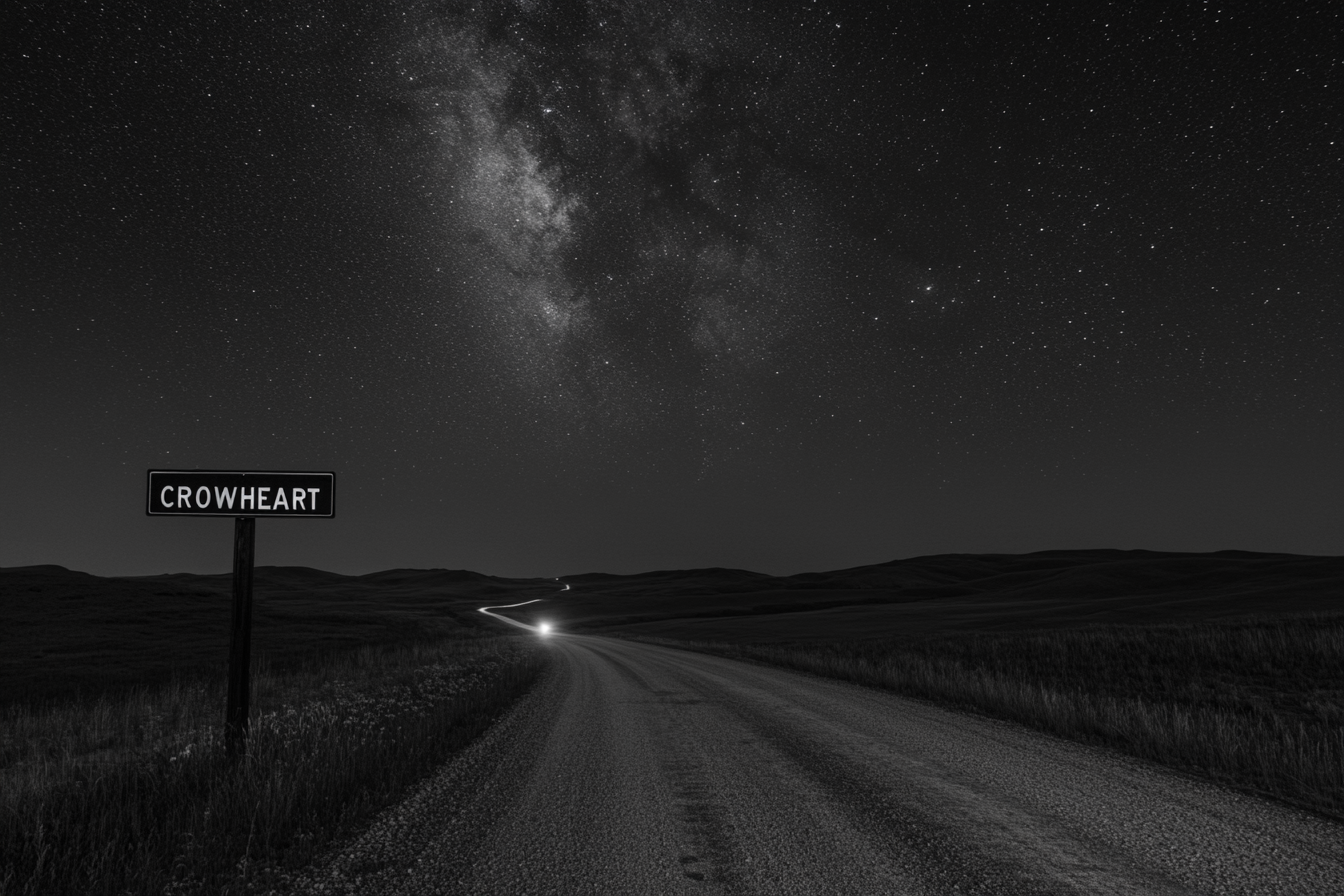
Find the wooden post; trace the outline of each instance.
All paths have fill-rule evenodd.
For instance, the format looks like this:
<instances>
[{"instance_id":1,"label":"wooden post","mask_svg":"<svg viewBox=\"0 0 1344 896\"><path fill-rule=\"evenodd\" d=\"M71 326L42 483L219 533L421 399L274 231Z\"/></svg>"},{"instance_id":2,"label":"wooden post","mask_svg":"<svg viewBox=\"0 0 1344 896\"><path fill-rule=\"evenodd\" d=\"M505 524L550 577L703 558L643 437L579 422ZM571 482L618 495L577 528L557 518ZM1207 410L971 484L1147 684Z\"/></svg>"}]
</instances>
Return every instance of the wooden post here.
<instances>
[{"instance_id":1,"label":"wooden post","mask_svg":"<svg viewBox=\"0 0 1344 896\"><path fill-rule=\"evenodd\" d=\"M250 702L250 634L251 626L255 529L255 517L236 517L235 522L233 568L233 594L228 689L225 729L225 742L226 754L230 762L235 762L245 754Z\"/></svg>"}]
</instances>

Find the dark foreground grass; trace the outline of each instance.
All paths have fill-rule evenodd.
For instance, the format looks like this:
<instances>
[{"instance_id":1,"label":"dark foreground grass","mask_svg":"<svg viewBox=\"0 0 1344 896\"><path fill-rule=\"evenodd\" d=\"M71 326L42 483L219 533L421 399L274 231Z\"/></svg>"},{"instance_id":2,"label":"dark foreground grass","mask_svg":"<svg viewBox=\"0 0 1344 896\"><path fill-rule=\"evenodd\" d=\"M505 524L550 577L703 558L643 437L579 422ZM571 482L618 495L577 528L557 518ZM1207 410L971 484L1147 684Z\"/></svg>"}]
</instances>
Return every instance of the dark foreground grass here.
<instances>
[{"instance_id":1,"label":"dark foreground grass","mask_svg":"<svg viewBox=\"0 0 1344 896\"><path fill-rule=\"evenodd\" d=\"M223 761L219 721L224 703L221 683L188 682L71 705L1 709L4 739L0 747L0 894L249 893L283 885L290 871L311 861L324 846L347 834L480 733L535 680L546 660L542 649L522 639L502 638L355 650L300 669L258 674L247 758L235 769Z\"/></svg>"},{"instance_id":2,"label":"dark foreground grass","mask_svg":"<svg viewBox=\"0 0 1344 896\"><path fill-rule=\"evenodd\" d=\"M923 641L764 645L661 641L674 646L779 665L874 686L1014 720L1060 736L1105 746L1344 820L1344 616L1317 616L1217 623L1095 627L1033 633L956 635Z\"/></svg>"}]
</instances>

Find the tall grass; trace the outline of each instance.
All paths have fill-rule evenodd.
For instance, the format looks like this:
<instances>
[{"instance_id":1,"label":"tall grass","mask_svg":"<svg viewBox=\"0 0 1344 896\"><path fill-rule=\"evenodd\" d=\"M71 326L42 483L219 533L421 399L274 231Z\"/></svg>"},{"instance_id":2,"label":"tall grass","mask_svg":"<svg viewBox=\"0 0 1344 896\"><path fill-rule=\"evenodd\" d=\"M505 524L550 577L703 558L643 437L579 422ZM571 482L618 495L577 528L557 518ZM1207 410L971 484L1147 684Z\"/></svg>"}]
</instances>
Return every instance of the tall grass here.
<instances>
[{"instance_id":1,"label":"tall grass","mask_svg":"<svg viewBox=\"0 0 1344 896\"><path fill-rule=\"evenodd\" d=\"M1338 818L1344 818L1344 616L1320 616L1183 625L1113 626L1016 634L969 634L920 641L763 645L663 641L676 646L789 667L981 711L1069 738L1103 745Z\"/></svg>"},{"instance_id":2,"label":"tall grass","mask_svg":"<svg viewBox=\"0 0 1344 896\"><path fill-rule=\"evenodd\" d=\"M223 682L190 681L63 706L0 709L0 894L75 893L262 893L405 789L478 734L535 680L545 661L541 650L516 638L358 649L280 672L266 665L255 676L252 720L245 761L231 769L222 757Z\"/></svg>"}]
</instances>

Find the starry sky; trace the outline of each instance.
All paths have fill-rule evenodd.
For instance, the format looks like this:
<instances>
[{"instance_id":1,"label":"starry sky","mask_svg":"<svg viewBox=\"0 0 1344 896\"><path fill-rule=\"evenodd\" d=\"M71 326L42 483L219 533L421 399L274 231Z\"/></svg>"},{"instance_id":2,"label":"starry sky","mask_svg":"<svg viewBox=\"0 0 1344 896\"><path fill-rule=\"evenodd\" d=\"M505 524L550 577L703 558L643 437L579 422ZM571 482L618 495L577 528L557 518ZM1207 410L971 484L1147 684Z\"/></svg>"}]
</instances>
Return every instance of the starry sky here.
<instances>
[{"instance_id":1,"label":"starry sky","mask_svg":"<svg viewBox=\"0 0 1344 896\"><path fill-rule=\"evenodd\" d=\"M246 3L18 2L0 14L0 567L51 562L104 575L229 569L231 521L143 516L147 468L335 470L337 519L260 521L256 561L360 573L394 567L453 567L515 577L732 565L777 574L845 567L925 554L1099 547L1344 554L1344 253L1339 4L814 2L531 0Z\"/></svg>"}]
</instances>

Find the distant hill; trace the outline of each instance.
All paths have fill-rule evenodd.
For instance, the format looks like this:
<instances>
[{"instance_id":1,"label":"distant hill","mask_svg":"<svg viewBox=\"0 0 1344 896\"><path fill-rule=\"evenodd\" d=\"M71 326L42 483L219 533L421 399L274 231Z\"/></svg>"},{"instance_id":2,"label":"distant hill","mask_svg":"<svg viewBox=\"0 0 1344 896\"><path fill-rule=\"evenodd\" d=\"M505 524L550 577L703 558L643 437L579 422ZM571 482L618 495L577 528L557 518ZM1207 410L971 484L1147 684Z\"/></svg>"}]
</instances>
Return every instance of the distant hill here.
<instances>
[{"instance_id":1,"label":"distant hill","mask_svg":"<svg viewBox=\"0 0 1344 896\"><path fill-rule=\"evenodd\" d=\"M662 570L623 576L596 572L562 577L568 592L552 579L509 579L463 570L401 568L352 577L304 567L263 566L255 568L254 650L283 662L306 653L426 637L472 637L509 633L476 610L479 606L545 599L507 612L522 620L547 620L566 632L615 633L747 642L910 638L968 630L1014 630L1108 623L1183 622L1251 615L1344 612L1344 558L1227 551L1205 554L1083 549L1012 555L934 555L833 571L776 576L737 569ZM41 698L161 680L178 671L222 673L226 662L231 576L186 574L104 578L51 565L0 569L0 701Z\"/></svg>"},{"instance_id":2,"label":"distant hill","mask_svg":"<svg viewBox=\"0 0 1344 896\"><path fill-rule=\"evenodd\" d=\"M175 574L103 578L53 565L0 568L0 702L54 698L79 690L90 692L164 680L179 672L223 674L227 661L232 575ZM488 602L507 603L554 592L553 580L509 580L461 570L391 570L360 576L348 576L302 567L259 566L254 570L254 654L291 662L309 653L425 637L474 637L499 634L500 625L475 611Z\"/></svg>"},{"instance_id":3,"label":"distant hill","mask_svg":"<svg viewBox=\"0 0 1344 896\"><path fill-rule=\"evenodd\" d=\"M617 576L588 574L562 577L574 589L554 600L519 609L518 616L545 617L568 631L615 631L682 638L758 642L817 639L900 638L947 631L1023 629L1110 622L1141 624L1281 613L1344 612L1344 558L1228 551L1200 554L1100 549L1040 552L1020 555L936 555L826 572L775 577L736 570L713 569Z\"/></svg>"}]
</instances>

